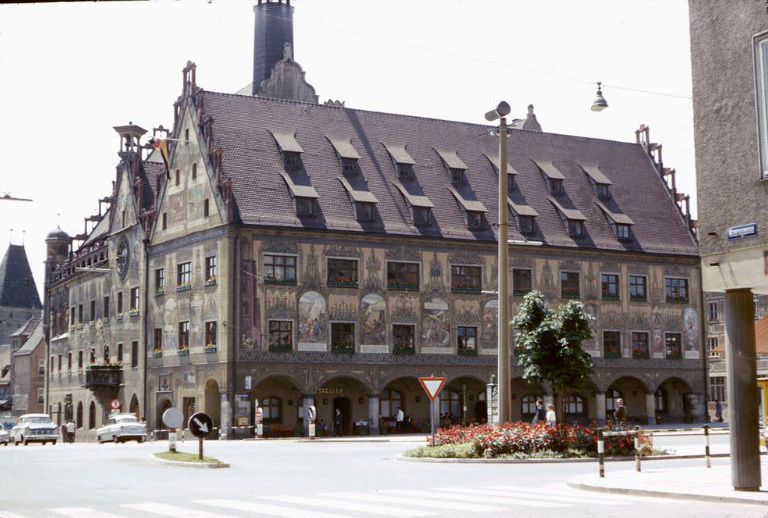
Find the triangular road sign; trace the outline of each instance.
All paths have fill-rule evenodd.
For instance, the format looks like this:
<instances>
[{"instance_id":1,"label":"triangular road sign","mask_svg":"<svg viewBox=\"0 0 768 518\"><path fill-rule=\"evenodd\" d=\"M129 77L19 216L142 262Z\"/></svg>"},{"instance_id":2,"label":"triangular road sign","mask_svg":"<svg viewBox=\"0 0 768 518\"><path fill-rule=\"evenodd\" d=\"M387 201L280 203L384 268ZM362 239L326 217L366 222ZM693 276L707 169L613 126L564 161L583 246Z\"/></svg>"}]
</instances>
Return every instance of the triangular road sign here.
<instances>
[{"instance_id":1,"label":"triangular road sign","mask_svg":"<svg viewBox=\"0 0 768 518\"><path fill-rule=\"evenodd\" d=\"M431 401L435 401L435 400L448 379L445 377L436 377L432 376L430 377L419 377L418 380L424 389Z\"/></svg>"}]
</instances>

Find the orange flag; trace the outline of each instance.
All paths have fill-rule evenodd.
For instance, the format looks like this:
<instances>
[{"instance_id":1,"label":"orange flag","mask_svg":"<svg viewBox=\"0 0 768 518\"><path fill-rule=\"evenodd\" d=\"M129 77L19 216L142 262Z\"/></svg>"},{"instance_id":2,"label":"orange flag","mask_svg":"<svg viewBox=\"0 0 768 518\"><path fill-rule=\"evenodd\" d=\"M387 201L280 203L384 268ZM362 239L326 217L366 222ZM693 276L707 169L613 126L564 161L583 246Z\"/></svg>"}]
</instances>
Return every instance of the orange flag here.
<instances>
[{"instance_id":1,"label":"orange flag","mask_svg":"<svg viewBox=\"0 0 768 518\"><path fill-rule=\"evenodd\" d=\"M169 156L168 143L167 139L162 139L158 137L154 137L150 143L152 149L157 149L159 150L165 166L166 170L166 179L170 180L170 161Z\"/></svg>"}]
</instances>

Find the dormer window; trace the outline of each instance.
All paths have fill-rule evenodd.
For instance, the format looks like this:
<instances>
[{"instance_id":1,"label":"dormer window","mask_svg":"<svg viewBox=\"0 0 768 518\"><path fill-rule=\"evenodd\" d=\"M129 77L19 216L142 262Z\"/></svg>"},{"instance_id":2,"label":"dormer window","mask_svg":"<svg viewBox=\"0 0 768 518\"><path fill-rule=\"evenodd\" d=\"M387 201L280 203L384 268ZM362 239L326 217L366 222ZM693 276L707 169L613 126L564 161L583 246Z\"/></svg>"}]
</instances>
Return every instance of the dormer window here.
<instances>
[{"instance_id":1,"label":"dormer window","mask_svg":"<svg viewBox=\"0 0 768 518\"><path fill-rule=\"evenodd\" d=\"M426 226L431 224L431 210L429 207L413 206L412 208L413 220L414 224L421 226Z\"/></svg>"},{"instance_id":2,"label":"dormer window","mask_svg":"<svg viewBox=\"0 0 768 518\"><path fill-rule=\"evenodd\" d=\"M629 241L631 238L631 225L625 224L615 224L615 228L617 239L624 241Z\"/></svg>"},{"instance_id":3,"label":"dormer window","mask_svg":"<svg viewBox=\"0 0 768 518\"><path fill-rule=\"evenodd\" d=\"M412 180L414 176L413 164L397 163L397 171L399 180L407 181Z\"/></svg>"},{"instance_id":4,"label":"dormer window","mask_svg":"<svg viewBox=\"0 0 768 518\"><path fill-rule=\"evenodd\" d=\"M466 184L466 180L465 171L462 169L454 168L450 169L452 184L455 186L461 186Z\"/></svg>"},{"instance_id":5,"label":"dormer window","mask_svg":"<svg viewBox=\"0 0 768 518\"><path fill-rule=\"evenodd\" d=\"M483 213L478 211L467 211L466 214L467 225L469 229L476 230L481 229L483 225Z\"/></svg>"},{"instance_id":6,"label":"dormer window","mask_svg":"<svg viewBox=\"0 0 768 518\"><path fill-rule=\"evenodd\" d=\"M534 216L524 215L518 215L518 221L519 229L522 234L530 234L534 233L535 227L535 220Z\"/></svg>"},{"instance_id":7,"label":"dormer window","mask_svg":"<svg viewBox=\"0 0 768 518\"><path fill-rule=\"evenodd\" d=\"M607 199L611 197L610 192L609 185L605 184L595 183L595 192L598 198Z\"/></svg>"},{"instance_id":8,"label":"dormer window","mask_svg":"<svg viewBox=\"0 0 768 518\"><path fill-rule=\"evenodd\" d=\"M356 218L359 221L373 221L375 212L374 209L375 204L367 202L355 202Z\"/></svg>"},{"instance_id":9,"label":"dormer window","mask_svg":"<svg viewBox=\"0 0 768 518\"><path fill-rule=\"evenodd\" d=\"M356 173L358 169L357 164L357 159L347 158L342 158L341 161L342 167L342 171L345 173L352 174Z\"/></svg>"},{"instance_id":10,"label":"dormer window","mask_svg":"<svg viewBox=\"0 0 768 518\"><path fill-rule=\"evenodd\" d=\"M311 217L315 215L315 199L307 197L295 197L296 209L296 215L300 217Z\"/></svg>"},{"instance_id":11,"label":"dormer window","mask_svg":"<svg viewBox=\"0 0 768 518\"><path fill-rule=\"evenodd\" d=\"M507 190L509 195L511 195L517 188L515 177L514 175L508 174Z\"/></svg>"},{"instance_id":12,"label":"dormer window","mask_svg":"<svg viewBox=\"0 0 768 518\"><path fill-rule=\"evenodd\" d=\"M568 219L567 224L568 232L571 237L583 237L585 234L584 222L582 220L572 219Z\"/></svg>"},{"instance_id":13,"label":"dormer window","mask_svg":"<svg viewBox=\"0 0 768 518\"><path fill-rule=\"evenodd\" d=\"M301 161L300 158L300 153L296 152L283 152L284 165L286 170L293 171L299 169Z\"/></svg>"},{"instance_id":14,"label":"dormer window","mask_svg":"<svg viewBox=\"0 0 768 518\"><path fill-rule=\"evenodd\" d=\"M551 178L547 180L550 193L555 194L563 194L565 191L563 181L564 180Z\"/></svg>"}]
</instances>

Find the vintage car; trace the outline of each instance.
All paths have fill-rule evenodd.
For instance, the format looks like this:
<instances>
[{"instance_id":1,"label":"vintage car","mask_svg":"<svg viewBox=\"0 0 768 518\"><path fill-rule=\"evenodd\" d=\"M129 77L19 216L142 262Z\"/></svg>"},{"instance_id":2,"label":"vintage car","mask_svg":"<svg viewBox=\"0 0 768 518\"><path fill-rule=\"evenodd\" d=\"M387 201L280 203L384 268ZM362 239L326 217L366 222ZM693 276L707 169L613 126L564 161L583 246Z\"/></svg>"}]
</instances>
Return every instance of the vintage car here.
<instances>
[{"instance_id":1,"label":"vintage car","mask_svg":"<svg viewBox=\"0 0 768 518\"><path fill-rule=\"evenodd\" d=\"M30 442L41 442L44 444L48 442L55 444L59 437L57 430L57 426L52 422L50 417L46 414L26 414L19 417L17 423L11 430L11 440L16 446L20 443L26 445Z\"/></svg>"},{"instance_id":2,"label":"vintage car","mask_svg":"<svg viewBox=\"0 0 768 518\"><path fill-rule=\"evenodd\" d=\"M98 442L112 441L116 443L123 442L130 440L135 440L140 443L146 440L147 434L146 425L138 420L134 414L130 413L118 413L109 415L107 424L96 431Z\"/></svg>"},{"instance_id":3,"label":"vintage car","mask_svg":"<svg viewBox=\"0 0 768 518\"><path fill-rule=\"evenodd\" d=\"M10 441L10 433L1 426L0 427L0 444L6 445L7 446Z\"/></svg>"}]
</instances>

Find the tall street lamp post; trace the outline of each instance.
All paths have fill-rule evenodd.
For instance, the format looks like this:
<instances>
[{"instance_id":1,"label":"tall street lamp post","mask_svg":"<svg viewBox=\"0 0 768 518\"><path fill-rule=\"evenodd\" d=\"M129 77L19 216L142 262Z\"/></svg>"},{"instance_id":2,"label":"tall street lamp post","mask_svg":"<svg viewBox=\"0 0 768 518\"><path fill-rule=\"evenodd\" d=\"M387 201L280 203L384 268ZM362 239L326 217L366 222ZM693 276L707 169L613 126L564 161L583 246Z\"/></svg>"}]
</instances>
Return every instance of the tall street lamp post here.
<instances>
[{"instance_id":1,"label":"tall street lamp post","mask_svg":"<svg viewBox=\"0 0 768 518\"><path fill-rule=\"evenodd\" d=\"M511 397L509 343L509 311L508 276L509 272L508 263L508 221L507 198L508 194L507 161L507 139L508 131L505 117L511 112L510 105L502 100L494 110L488 112L484 115L489 122L499 119L499 156L498 231L497 235L498 247L498 342L497 346L498 354L497 378L498 386L498 424L510 421L510 403Z\"/></svg>"}]
</instances>

